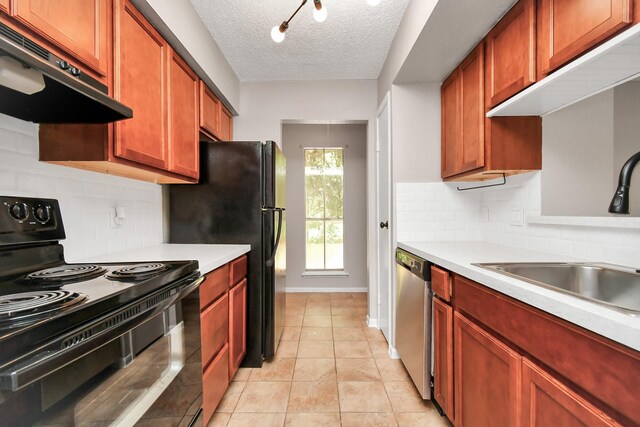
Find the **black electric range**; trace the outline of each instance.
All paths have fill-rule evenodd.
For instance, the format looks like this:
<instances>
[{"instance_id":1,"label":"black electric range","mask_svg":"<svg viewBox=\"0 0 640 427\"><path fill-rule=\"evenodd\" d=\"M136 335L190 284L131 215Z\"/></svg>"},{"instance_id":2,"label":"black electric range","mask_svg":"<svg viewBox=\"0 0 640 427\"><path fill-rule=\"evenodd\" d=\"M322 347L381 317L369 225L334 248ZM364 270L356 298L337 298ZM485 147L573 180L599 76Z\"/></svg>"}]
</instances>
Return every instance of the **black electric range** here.
<instances>
[{"instance_id":1,"label":"black electric range","mask_svg":"<svg viewBox=\"0 0 640 427\"><path fill-rule=\"evenodd\" d=\"M63 247L59 243L65 236L59 204L56 200L18 197L0 197L0 350L0 391L17 391L106 344L161 312L198 287L202 280L197 261L165 261L136 263L70 264L65 262Z\"/></svg>"}]
</instances>

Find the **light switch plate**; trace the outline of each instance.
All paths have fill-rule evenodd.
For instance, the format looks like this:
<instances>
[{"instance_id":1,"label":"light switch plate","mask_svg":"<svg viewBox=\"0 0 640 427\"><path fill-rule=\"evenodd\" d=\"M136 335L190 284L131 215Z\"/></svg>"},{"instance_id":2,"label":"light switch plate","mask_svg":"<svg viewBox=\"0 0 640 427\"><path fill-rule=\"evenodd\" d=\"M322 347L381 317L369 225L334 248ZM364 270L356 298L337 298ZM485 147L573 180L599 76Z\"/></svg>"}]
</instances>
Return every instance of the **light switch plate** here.
<instances>
[{"instance_id":1,"label":"light switch plate","mask_svg":"<svg viewBox=\"0 0 640 427\"><path fill-rule=\"evenodd\" d=\"M511 208L511 213L510 224L514 226L524 226L524 209L520 207L516 208Z\"/></svg>"}]
</instances>

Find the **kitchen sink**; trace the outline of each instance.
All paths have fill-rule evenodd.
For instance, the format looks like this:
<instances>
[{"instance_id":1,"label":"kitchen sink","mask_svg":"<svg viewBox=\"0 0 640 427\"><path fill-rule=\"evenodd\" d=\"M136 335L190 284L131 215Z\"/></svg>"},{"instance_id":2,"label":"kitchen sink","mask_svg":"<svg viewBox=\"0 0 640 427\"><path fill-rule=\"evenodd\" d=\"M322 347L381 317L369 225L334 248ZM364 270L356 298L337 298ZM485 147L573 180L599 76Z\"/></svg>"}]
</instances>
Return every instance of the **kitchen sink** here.
<instances>
[{"instance_id":1,"label":"kitchen sink","mask_svg":"<svg viewBox=\"0 0 640 427\"><path fill-rule=\"evenodd\" d=\"M622 267L605 264L589 263L478 263L474 265L518 279L540 286L568 294L604 305L634 316L640 316L640 270L629 269Z\"/></svg>"}]
</instances>

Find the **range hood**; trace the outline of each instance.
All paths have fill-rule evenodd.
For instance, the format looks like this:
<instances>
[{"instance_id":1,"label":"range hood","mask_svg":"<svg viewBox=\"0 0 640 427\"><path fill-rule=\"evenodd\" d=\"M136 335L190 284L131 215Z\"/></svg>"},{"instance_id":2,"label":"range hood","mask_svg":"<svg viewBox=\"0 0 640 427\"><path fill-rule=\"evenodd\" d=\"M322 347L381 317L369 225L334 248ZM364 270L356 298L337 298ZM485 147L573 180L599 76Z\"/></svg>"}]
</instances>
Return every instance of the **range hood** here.
<instances>
[{"instance_id":1,"label":"range hood","mask_svg":"<svg viewBox=\"0 0 640 427\"><path fill-rule=\"evenodd\" d=\"M8 75L17 68L23 67L25 74L24 81L35 77L36 82L31 82L29 91L37 91L31 94L24 93L23 89L16 89L0 83L0 113L37 123L107 123L134 117L132 109L108 96L108 88L82 71L54 55L46 49L0 22L0 59L3 59L1 67L13 64L14 70L7 71ZM45 87L40 90L43 82ZM20 86L19 81L15 86Z\"/></svg>"}]
</instances>

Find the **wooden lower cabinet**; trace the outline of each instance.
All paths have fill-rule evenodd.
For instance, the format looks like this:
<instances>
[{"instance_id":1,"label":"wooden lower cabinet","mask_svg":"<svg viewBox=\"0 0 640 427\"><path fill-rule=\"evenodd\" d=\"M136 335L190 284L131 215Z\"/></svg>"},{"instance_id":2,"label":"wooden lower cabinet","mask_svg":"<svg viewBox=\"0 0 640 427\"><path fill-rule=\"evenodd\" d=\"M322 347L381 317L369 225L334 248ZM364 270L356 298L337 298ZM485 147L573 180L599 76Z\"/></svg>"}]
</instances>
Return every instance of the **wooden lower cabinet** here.
<instances>
[{"instance_id":1,"label":"wooden lower cabinet","mask_svg":"<svg viewBox=\"0 0 640 427\"><path fill-rule=\"evenodd\" d=\"M229 297L227 293L226 293L205 310L201 315L202 359L203 367L206 367L225 344L229 343Z\"/></svg>"},{"instance_id":2,"label":"wooden lower cabinet","mask_svg":"<svg viewBox=\"0 0 640 427\"><path fill-rule=\"evenodd\" d=\"M545 427L549 426L560 427L586 426L597 427L620 426L601 411L586 401L566 386L526 358L523 360L522 379L522 410L521 427Z\"/></svg>"},{"instance_id":3,"label":"wooden lower cabinet","mask_svg":"<svg viewBox=\"0 0 640 427\"><path fill-rule=\"evenodd\" d=\"M229 383L228 369L229 365L229 351L228 344L226 344L216 357L205 370L203 376L203 400L202 404L203 414L203 425L207 425L212 417L218 404L222 399L228 387Z\"/></svg>"},{"instance_id":4,"label":"wooden lower cabinet","mask_svg":"<svg viewBox=\"0 0 640 427\"><path fill-rule=\"evenodd\" d=\"M239 367L246 353L246 334L247 280L244 279L229 291L229 345L230 349L229 366L229 379L233 378Z\"/></svg>"},{"instance_id":5,"label":"wooden lower cabinet","mask_svg":"<svg viewBox=\"0 0 640 427\"><path fill-rule=\"evenodd\" d=\"M455 419L454 412L454 403L453 349L453 311L452 307L434 296L433 301L433 339L434 353L433 357L434 397L442 409L452 421Z\"/></svg>"},{"instance_id":6,"label":"wooden lower cabinet","mask_svg":"<svg viewBox=\"0 0 640 427\"><path fill-rule=\"evenodd\" d=\"M455 416L456 426L481 426L508 427L517 426L519 422L519 408L521 385L521 358L519 354L457 312L454 315L454 366L455 388Z\"/></svg>"}]
</instances>

